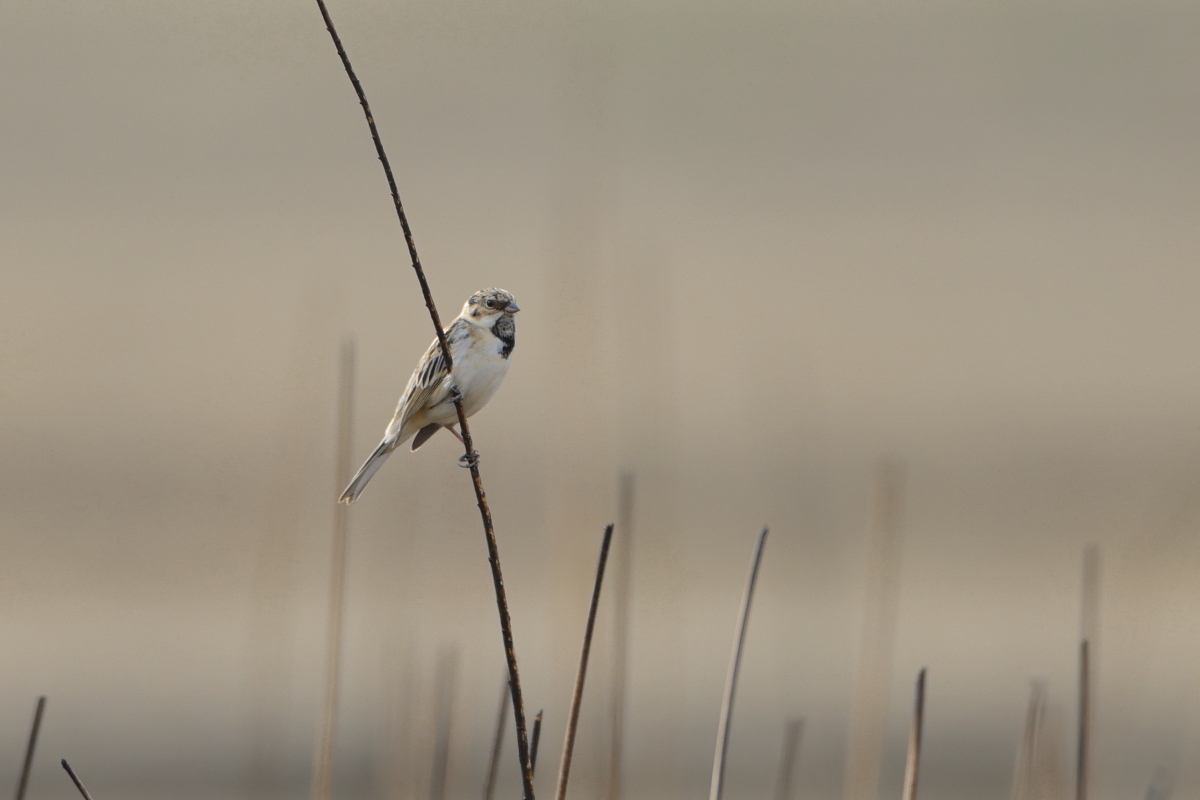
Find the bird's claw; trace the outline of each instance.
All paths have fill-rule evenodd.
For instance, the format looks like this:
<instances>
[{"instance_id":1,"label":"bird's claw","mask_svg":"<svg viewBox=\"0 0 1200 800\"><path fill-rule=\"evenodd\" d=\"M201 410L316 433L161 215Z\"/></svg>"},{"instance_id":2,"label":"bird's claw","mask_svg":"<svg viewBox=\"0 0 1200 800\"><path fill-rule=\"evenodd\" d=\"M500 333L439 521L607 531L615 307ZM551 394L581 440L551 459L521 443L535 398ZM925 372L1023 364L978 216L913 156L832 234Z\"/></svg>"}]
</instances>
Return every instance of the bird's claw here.
<instances>
[{"instance_id":1,"label":"bird's claw","mask_svg":"<svg viewBox=\"0 0 1200 800\"><path fill-rule=\"evenodd\" d=\"M477 467L479 462L479 454L476 450L462 456L458 459L459 465L464 468L470 468Z\"/></svg>"}]
</instances>

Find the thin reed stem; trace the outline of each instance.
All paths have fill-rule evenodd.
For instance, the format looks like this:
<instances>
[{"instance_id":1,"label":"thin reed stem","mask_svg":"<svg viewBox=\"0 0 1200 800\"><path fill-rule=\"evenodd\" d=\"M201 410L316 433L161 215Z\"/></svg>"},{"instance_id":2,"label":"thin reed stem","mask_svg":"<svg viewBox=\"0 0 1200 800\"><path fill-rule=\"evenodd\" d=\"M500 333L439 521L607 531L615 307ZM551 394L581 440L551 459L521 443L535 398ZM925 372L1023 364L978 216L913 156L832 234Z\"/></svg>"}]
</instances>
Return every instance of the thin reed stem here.
<instances>
[{"instance_id":1,"label":"thin reed stem","mask_svg":"<svg viewBox=\"0 0 1200 800\"><path fill-rule=\"evenodd\" d=\"M478 459L460 396L455 395L454 400L465 451L465 459L470 471L486 539L500 622L503 643L508 669L525 800L534 800L532 777L522 692L513 641L511 621L490 508L487 502L478 467ZM440 318L421 264L404 208L399 195L395 180L364 91L354 71L323 0L317 0L318 7L345 70L363 109L377 154L384 171L397 215L403 231L412 266L420 285L423 297L433 325L447 369L452 375L453 361Z\"/></svg>"},{"instance_id":2,"label":"thin reed stem","mask_svg":"<svg viewBox=\"0 0 1200 800\"><path fill-rule=\"evenodd\" d=\"M16 800L23 800L25 795L31 770L36 745L47 698L43 695L38 698L32 723L20 777L16 792Z\"/></svg>"},{"instance_id":3,"label":"thin reed stem","mask_svg":"<svg viewBox=\"0 0 1200 800\"><path fill-rule=\"evenodd\" d=\"M749 574L742 598L740 613L731 653L717 735L710 790L710 800L720 800L723 792L727 751L730 735L730 725L734 703L738 677L750 610L764 547L768 533L768 528L764 527L758 536Z\"/></svg>"},{"instance_id":4,"label":"thin reed stem","mask_svg":"<svg viewBox=\"0 0 1200 800\"><path fill-rule=\"evenodd\" d=\"M616 555L613 585L614 603L613 638L613 684L611 696L610 742L606 800L620 800L622 793L622 773L624 724L626 697L633 538L633 510L635 479L632 472L622 472L619 478Z\"/></svg>"},{"instance_id":5,"label":"thin reed stem","mask_svg":"<svg viewBox=\"0 0 1200 800\"><path fill-rule=\"evenodd\" d=\"M490 755L488 770L484 788L483 800L492 800L497 779L500 757L507 720L507 714L509 700L507 682L502 686L492 747Z\"/></svg>"},{"instance_id":6,"label":"thin reed stem","mask_svg":"<svg viewBox=\"0 0 1200 800\"><path fill-rule=\"evenodd\" d=\"M1088 771L1090 704L1090 678L1089 641L1085 638L1080 642L1079 661L1078 727L1077 738L1076 779L1076 800L1086 800Z\"/></svg>"},{"instance_id":7,"label":"thin reed stem","mask_svg":"<svg viewBox=\"0 0 1200 800\"><path fill-rule=\"evenodd\" d=\"M902 800L916 800L921 753L925 696L926 668L922 668L919 673L916 684L913 712L910 727Z\"/></svg>"},{"instance_id":8,"label":"thin reed stem","mask_svg":"<svg viewBox=\"0 0 1200 800\"><path fill-rule=\"evenodd\" d=\"M69 764L65 759L61 759L61 765L66 771L85 800L93 800L90 794L86 789Z\"/></svg>"},{"instance_id":9,"label":"thin reed stem","mask_svg":"<svg viewBox=\"0 0 1200 800\"><path fill-rule=\"evenodd\" d=\"M777 778L774 796L775 800L790 800L795 763L798 753L804 726L804 718L789 719L785 727L785 731L779 771Z\"/></svg>"},{"instance_id":10,"label":"thin reed stem","mask_svg":"<svg viewBox=\"0 0 1200 800\"><path fill-rule=\"evenodd\" d=\"M596 572L579 664L565 734L556 794L557 800L564 800L566 792L577 727L595 622L604 574L613 533L614 525L610 522L604 530Z\"/></svg>"},{"instance_id":11,"label":"thin reed stem","mask_svg":"<svg viewBox=\"0 0 1200 800\"><path fill-rule=\"evenodd\" d=\"M321 730L317 741L311 792L313 800L330 800L332 789L333 755L337 728L347 552L348 504L339 503L335 505L333 522L329 606L327 623L325 683ZM338 383L338 422L336 448L335 486L343 486L349 478L352 466L351 457L353 396L355 357L354 341L346 338L342 344L339 356Z\"/></svg>"},{"instance_id":12,"label":"thin reed stem","mask_svg":"<svg viewBox=\"0 0 1200 800\"><path fill-rule=\"evenodd\" d=\"M854 673L842 794L843 800L874 800L878 797L882 754L885 750L888 695L898 617L903 540L902 516L905 478L905 468L902 462L887 458L879 464L876 475L871 529L868 541L863 621L858 660Z\"/></svg>"},{"instance_id":13,"label":"thin reed stem","mask_svg":"<svg viewBox=\"0 0 1200 800\"><path fill-rule=\"evenodd\" d=\"M1011 800L1031 800L1035 797L1034 782L1039 773L1042 732L1045 723L1046 707L1046 686L1039 680L1033 680L1026 715L1026 719L1019 751L1016 760Z\"/></svg>"},{"instance_id":14,"label":"thin reed stem","mask_svg":"<svg viewBox=\"0 0 1200 800\"><path fill-rule=\"evenodd\" d=\"M430 800L445 800L447 783L449 774L449 761L453 719L453 710L457 684L458 662L458 652L456 648L445 650L440 654L437 675L436 702L436 726L429 794Z\"/></svg>"},{"instance_id":15,"label":"thin reed stem","mask_svg":"<svg viewBox=\"0 0 1200 800\"><path fill-rule=\"evenodd\" d=\"M539 709L535 717L532 729L530 752L531 769L535 769L541 735L543 716L543 710Z\"/></svg>"},{"instance_id":16,"label":"thin reed stem","mask_svg":"<svg viewBox=\"0 0 1200 800\"><path fill-rule=\"evenodd\" d=\"M1088 791L1088 770L1091 716L1092 710L1091 685L1094 679L1094 660L1099 629L1100 583L1100 551L1097 544L1089 544L1084 549L1081 588L1081 639L1079 657L1079 682L1076 772L1076 800L1086 800Z\"/></svg>"}]
</instances>

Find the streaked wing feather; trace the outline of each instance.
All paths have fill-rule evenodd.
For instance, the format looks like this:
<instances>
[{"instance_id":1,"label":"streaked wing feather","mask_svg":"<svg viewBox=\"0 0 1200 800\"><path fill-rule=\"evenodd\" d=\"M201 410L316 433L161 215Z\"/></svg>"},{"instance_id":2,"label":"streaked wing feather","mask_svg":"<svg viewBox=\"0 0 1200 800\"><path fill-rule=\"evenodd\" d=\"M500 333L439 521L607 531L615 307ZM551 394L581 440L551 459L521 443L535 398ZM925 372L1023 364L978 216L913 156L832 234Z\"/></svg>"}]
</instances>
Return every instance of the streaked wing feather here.
<instances>
[{"instance_id":1,"label":"streaked wing feather","mask_svg":"<svg viewBox=\"0 0 1200 800\"><path fill-rule=\"evenodd\" d=\"M444 380L448 374L439 341L434 339L411 376L399 403L388 432L399 431L415 413L445 401L448 394L448 388ZM469 323L457 318L445 332L447 343L452 345L469 334Z\"/></svg>"}]
</instances>

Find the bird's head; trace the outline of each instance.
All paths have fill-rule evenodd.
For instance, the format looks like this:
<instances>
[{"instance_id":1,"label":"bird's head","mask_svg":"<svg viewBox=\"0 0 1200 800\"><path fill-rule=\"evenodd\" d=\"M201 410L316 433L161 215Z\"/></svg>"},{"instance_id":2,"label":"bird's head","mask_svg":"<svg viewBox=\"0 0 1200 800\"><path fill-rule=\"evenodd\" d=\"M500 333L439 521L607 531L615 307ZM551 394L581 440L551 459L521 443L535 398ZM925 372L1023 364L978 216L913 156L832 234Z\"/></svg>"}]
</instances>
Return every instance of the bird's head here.
<instances>
[{"instance_id":1,"label":"bird's head","mask_svg":"<svg viewBox=\"0 0 1200 800\"><path fill-rule=\"evenodd\" d=\"M490 328L502 315L515 313L520 310L511 294L503 289L495 288L489 288L475 293L468 299L462 311L462 316L467 318L476 324Z\"/></svg>"}]
</instances>

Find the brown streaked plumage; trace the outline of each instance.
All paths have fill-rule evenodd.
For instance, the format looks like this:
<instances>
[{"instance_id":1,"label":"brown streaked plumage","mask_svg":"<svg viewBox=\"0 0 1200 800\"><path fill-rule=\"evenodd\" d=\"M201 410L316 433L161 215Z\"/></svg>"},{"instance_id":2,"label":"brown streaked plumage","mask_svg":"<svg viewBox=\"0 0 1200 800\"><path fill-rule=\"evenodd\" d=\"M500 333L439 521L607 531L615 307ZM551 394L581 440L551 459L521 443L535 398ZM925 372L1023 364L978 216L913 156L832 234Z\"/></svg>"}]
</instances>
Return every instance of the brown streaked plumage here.
<instances>
[{"instance_id":1,"label":"brown streaked plumage","mask_svg":"<svg viewBox=\"0 0 1200 800\"><path fill-rule=\"evenodd\" d=\"M401 397L395 414L378 446L357 472L340 498L340 502L353 502L393 450L408 439L413 438L411 449L416 450L444 426L457 435L452 426L458 422L452 391L455 387L461 393L464 413L469 417L482 408L495 392L507 371L511 354L515 346L515 321L513 316L519 309L510 293L493 287L473 294L464 305L461 313L444 332L453 362L453 373L447 372L438 339L433 341L412 374Z\"/></svg>"}]
</instances>

